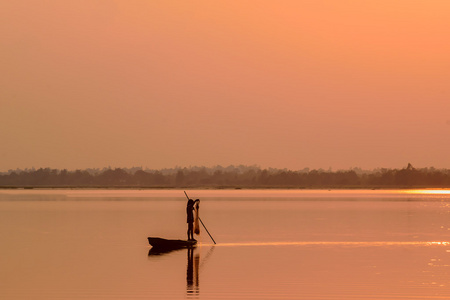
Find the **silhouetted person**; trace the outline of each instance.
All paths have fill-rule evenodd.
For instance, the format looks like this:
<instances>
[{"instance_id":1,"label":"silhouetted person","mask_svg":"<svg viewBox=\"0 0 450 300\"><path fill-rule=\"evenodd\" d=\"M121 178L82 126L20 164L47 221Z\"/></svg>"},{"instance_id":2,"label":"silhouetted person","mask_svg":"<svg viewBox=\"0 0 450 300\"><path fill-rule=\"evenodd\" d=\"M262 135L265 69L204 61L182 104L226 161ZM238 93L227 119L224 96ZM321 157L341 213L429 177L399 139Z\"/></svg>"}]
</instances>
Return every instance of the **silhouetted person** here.
<instances>
[{"instance_id":1,"label":"silhouetted person","mask_svg":"<svg viewBox=\"0 0 450 300\"><path fill-rule=\"evenodd\" d=\"M193 229L194 225L194 205L195 203L201 201L198 199L195 200L189 199L187 203L186 211L187 215L188 231L187 230L188 240L195 240L193 235L194 231Z\"/></svg>"}]
</instances>

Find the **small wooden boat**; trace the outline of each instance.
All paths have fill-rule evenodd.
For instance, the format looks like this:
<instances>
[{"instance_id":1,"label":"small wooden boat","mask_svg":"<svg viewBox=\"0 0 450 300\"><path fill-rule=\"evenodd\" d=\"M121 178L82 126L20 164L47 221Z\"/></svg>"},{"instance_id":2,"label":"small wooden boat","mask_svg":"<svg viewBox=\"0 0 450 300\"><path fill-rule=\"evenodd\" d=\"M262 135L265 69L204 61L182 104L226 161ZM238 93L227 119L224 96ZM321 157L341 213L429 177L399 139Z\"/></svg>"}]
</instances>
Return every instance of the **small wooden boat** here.
<instances>
[{"instance_id":1,"label":"small wooden boat","mask_svg":"<svg viewBox=\"0 0 450 300\"><path fill-rule=\"evenodd\" d=\"M172 240L155 237L148 237L148 241L151 246L158 249L176 249L194 247L196 246L197 242L196 240Z\"/></svg>"}]
</instances>

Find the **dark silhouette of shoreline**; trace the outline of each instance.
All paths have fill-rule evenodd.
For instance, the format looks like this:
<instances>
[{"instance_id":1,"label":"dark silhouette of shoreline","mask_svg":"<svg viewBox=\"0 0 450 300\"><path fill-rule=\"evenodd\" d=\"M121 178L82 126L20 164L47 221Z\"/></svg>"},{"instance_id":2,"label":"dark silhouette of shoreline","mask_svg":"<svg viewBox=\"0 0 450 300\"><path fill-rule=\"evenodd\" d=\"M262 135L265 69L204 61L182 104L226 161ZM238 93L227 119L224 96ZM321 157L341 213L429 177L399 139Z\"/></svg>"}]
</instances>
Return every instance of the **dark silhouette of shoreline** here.
<instances>
[{"instance_id":1,"label":"dark silhouette of shoreline","mask_svg":"<svg viewBox=\"0 0 450 300\"><path fill-rule=\"evenodd\" d=\"M371 188L450 188L450 170L446 169L425 168L417 169L409 164L403 169L377 169L370 171L365 171L357 169L333 171L329 170L312 170L306 169L295 171L284 169L263 169L254 166L220 167L209 168L203 167L180 168L159 170L145 170L141 168L125 169L120 168L97 170L92 169L71 171L46 168L27 170L19 170L0 173L0 188L138 188L161 189L184 188L227 189L249 189L256 188L260 189L275 188L311 189L332 188L354 189Z\"/></svg>"}]
</instances>

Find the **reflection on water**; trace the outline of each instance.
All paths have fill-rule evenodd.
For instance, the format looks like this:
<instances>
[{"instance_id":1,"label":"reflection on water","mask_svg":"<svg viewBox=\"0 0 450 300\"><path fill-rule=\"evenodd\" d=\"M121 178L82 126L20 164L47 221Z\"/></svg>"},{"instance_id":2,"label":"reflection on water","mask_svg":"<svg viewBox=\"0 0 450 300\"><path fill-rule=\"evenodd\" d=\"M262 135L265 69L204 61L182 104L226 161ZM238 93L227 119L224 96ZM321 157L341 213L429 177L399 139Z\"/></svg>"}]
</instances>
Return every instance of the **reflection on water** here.
<instances>
[{"instance_id":1,"label":"reflection on water","mask_svg":"<svg viewBox=\"0 0 450 300\"><path fill-rule=\"evenodd\" d=\"M409 194L416 194L433 195L445 195L449 196L450 194L450 190L448 189L416 189L412 190L407 190L403 191L404 193Z\"/></svg>"},{"instance_id":2,"label":"reflection on water","mask_svg":"<svg viewBox=\"0 0 450 300\"><path fill-rule=\"evenodd\" d=\"M208 222L208 228L220 243L215 246L206 233L198 239L200 244L197 248L172 251L150 250L146 237L156 235L174 239L185 237L185 197L183 191L113 191L42 190L38 191L0 191L0 299L25 300L69 299L74 300L113 299L248 299L271 300L277 299L324 300L359 299L385 300L414 299L450 299L450 195L441 192L369 191L282 191L278 190L222 191L206 190L193 193L203 201L203 214Z\"/></svg>"},{"instance_id":3,"label":"reflection on water","mask_svg":"<svg viewBox=\"0 0 450 300\"><path fill-rule=\"evenodd\" d=\"M150 259L158 259L165 255L172 253L186 251L187 255L186 280L186 294L188 298L198 298L200 294L200 287L199 272L205 265L215 249L215 245L211 245L206 255L201 260L200 255L200 247L193 247L174 249L160 249L152 247L149 251L148 255Z\"/></svg>"},{"instance_id":4,"label":"reflection on water","mask_svg":"<svg viewBox=\"0 0 450 300\"><path fill-rule=\"evenodd\" d=\"M186 277L187 285L186 285L188 297L192 297L198 295L199 293L199 271L200 253L196 253L194 257L194 248L192 247L187 249L187 255L188 259L187 266L187 273Z\"/></svg>"},{"instance_id":5,"label":"reflection on water","mask_svg":"<svg viewBox=\"0 0 450 300\"><path fill-rule=\"evenodd\" d=\"M185 248L169 249L171 248L153 248L153 247L149 250L148 254L149 258L151 256L158 256L166 254L173 252L185 250Z\"/></svg>"},{"instance_id":6,"label":"reflection on water","mask_svg":"<svg viewBox=\"0 0 450 300\"><path fill-rule=\"evenodd\" d=\"M439 245L446 246L450 245L450 241L416 241L418 242L410 241L400 241L396 242L390 241L361 241L357 242L341 241L307 241L303 242L256 242L234 243L220 243L215 246L234 246L232 247L241 246L305 246L309 245L326 246L363 246L367 247L380 246L426 246Z\"/></svg>"},{"instance_id":7,"label":"reflection on water","mask_svg":"<svg viewBox=\"0 0 450 300\"><path fill-rule=\"evenodd\" d=\"M151 269L159 263L159 269L165 269L176 263L184 268L177 268L179 278L182 272L186 271L185 298L192 299L225 299L222 295L228 295L227 299L315 299L326 300L349 299L448 299L449 291L448 271L450 264L448 253L449 241L395 242L384 241L372 242L323 242L270 242L201 244L197 247L171 251L149 251L149 258L154 261ZM222 280L226 286L233 286L233 291L223 290L217 282ZM219 254L212 258L205 269L205 265L215 248ZM202 281L202 293L200 293L200 272L205 272ZM208 246L212 246L206 255L199 256Z\"/></svg>"},{"instance_id":8,"label":"reflection on water","mask_svg":"<svg viewBox=\"0 0 450 300\"><path fill-rule=\"evenodd\" d=\"M156 256L156 257L168 254L174 252L182 251L186 251L187 255L186 281L186 293L189 298L197 298L200 292L199 285L199 274L200 256L200 252L196 251L196 247L181 248L175 249L160 249L152 247L149 251L148 255L149 257ZM205 261L211 253L211 250L205 258Z\"/></svg>"}]
</instances>

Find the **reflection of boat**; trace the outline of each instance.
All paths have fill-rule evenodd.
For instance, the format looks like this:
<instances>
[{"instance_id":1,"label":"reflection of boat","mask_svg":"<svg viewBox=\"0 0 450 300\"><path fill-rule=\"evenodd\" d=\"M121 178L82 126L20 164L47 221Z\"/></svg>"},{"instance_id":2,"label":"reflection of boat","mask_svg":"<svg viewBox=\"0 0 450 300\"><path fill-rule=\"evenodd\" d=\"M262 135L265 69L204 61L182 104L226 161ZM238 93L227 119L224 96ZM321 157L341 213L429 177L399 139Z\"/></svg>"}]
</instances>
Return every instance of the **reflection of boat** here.
<instances>
[{"instance_id":1,"label":"reflection of boat","mask_svg":"<svg viewBox=\"0 0 450 300\"><path fill-rule=\"evenodd\" d=\"M160 238L153 238L149 237L148 240L151 245L158 245L151 248L148 253L149 258L155 259L159 256L165 255L169 253L187 251L187 260L186 283L186 292L188 298L197 298L199 294L199 272L200 253L193 254L195 250L196 252L195 241L188 243L192 246L186 246L186 243L178 243L181 242L186 242L188 241L176 240L168 240ZM161 248L161 244L165 246L168 244L172 247L165 247ZM177 247L173 248L172 245L177 245Z\"/></svg>"},{"instance_id":2,"label":"reflection of boat","mask_svg":"<svg viewBox=\"0 0 450 300\"><path fill-rule=\"evenodd\" d=\"M153 247L149 249L148 256L158 256L163 255L174 252L179 251L186 249L191 249L189 248L178 248L174 249L170 248L157 248Z\"/></svg>"},{"instance_id":3,"label":"reflection of boat","mask_svg":"<svg viewBox=\"0 0 450 300\"><path fill-rule=\"evenodd\" d=\"M200 291L199 278L199 270L212 253L214 249L214 246L210 248L201 265L200 262L200 252L199 248L196 248L196 241L170 240L159 238L155 238L149 237L148 240L153 247L149 250L148 254L149 260L156 260L160 259L160 256L170 253L179 253L185 251L187 252L186 286L186 296L190 299L195 299L199 298ZM170 247L166 246L170 244Z\"/></svg>"},{"instance_id":4,"label":"reflection of boat","mask_svg":"<svg viewBox=\"0 0 450 300\"><path fill-rule=\"evenodd\" d=\"M163 250L170 250L175 249L186 248L195 247L197 243L197 241L193 240L194 241L178 240L172 240L155 237L148 237L149 244L154 248L156 249Z\"/></svg>"}]
</instances>

